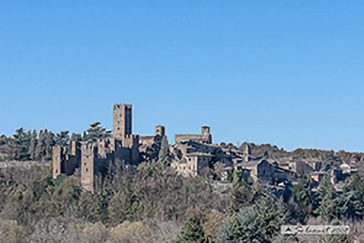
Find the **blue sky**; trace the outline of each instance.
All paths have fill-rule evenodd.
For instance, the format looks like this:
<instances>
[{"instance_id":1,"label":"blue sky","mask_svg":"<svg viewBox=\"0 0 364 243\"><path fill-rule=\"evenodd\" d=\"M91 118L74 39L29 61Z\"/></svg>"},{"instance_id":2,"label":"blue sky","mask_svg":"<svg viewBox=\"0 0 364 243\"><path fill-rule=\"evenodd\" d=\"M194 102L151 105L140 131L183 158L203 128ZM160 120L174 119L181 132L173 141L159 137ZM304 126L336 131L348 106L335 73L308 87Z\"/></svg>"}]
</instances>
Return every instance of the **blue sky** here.
<instances>
[{"instance_id":1,"label":"blue sky","mask_svg":"<svg viewBox=\"0 0 364 243\"><path fill-rule=\"evenodd\" d=\"M90 122L101 121L106 128L112 129L112 103L133 103L133 132L142 135L152 134L156 124L165 124L170 142L174 142L174 133L199 133L201 125L210 125L215 142L240 142L271 143L289 150L300 147L355 151L364 151L364 81L364 1L350 1L203 1L93 1L1 1L0 6L0 132L10 136L17 128L38 129L48 128L53 131L69 130L73 132L81 132L89 127Z\"/></svg>"}]
</instances>

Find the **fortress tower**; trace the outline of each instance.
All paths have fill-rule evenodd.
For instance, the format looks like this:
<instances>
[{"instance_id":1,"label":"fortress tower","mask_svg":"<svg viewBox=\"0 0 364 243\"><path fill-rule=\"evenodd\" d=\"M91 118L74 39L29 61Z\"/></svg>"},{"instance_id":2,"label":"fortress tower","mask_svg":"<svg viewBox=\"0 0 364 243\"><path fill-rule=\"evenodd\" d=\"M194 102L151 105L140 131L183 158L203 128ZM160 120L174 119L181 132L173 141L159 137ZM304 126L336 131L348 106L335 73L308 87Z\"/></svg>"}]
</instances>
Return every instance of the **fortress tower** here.
<instances>
[{"instance_id":1,"label":"fortress tower","mask_svg":"<svg viewBox=\"0 0 364 243\"><path fill-rule=\"evenodd\" d=\"M132 105L130 104L114 104L113 107L113 134L114 138L118 139L122 139L132 134Z\"/></svg>"},{"instance_id":2,"label":"fortress tower","mask_svg":"<svg viewBox=\"0 0 364 243\"><path fill-rule=\"evenodd\" d=\"M162 138L165 134L165 127L161 125L157 125L155 128L155 136L159 136L158 135Z\"/></svg>"},{"instance_id":3,"label":"fortress tower","mask_svg":"<svg viewBox=\"0 0 364 243\"><path fill-rule=\"evenodd\" d=\"M94 178L98 171L97 164L97 159L98 149L96 144L91 144L83 143L81 148L82 152L81 167L81 178L82 186L85 190L93 192L94 188Z\"/></svg>"}]
</instances>

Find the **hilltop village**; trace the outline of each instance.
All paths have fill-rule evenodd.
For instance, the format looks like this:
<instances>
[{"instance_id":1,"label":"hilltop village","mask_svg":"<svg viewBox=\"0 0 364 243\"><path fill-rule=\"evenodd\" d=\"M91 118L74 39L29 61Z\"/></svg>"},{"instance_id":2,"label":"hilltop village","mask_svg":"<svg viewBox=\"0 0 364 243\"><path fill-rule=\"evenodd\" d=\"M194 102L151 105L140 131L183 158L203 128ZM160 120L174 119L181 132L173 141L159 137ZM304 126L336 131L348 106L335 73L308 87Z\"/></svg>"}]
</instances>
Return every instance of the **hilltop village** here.
<instances>
[{"instance_id":1,"label":"hilltop village","mask_svg":"<svg viewBox=\"0 0 364 243\"><path fill-rule=\"evenodd\" d=\"M142 136L133 133L132 120L133 108L132 104L114 104L112 108L113 128L111 132L96 121L82 133L68 135L69 131L54 132L44 129L39 131L20 128L10 137L0 136L0 238L8 242L23 242L15 238L21 230L26 229L27 242L45 241L74 242L190 242L212 236L212 242L251 241L256 239L260 242L288 242L289 236L282 235L280 229L281 225L331 225L338 223L351 225L349 239L364 239L363 229L364 209L364 182L363 175L364 153L299 148L293 151L287 151L274 145L244 142L240 144L227 143L216 143L210 127L203 124L196 134L174 134L174 144L169 144L164 125L155 125L153 134ZM337 237L329 242L349 242ZM304 236L298 236L297 242L303 242ZM191 240L190 235L196 236Z\"/></svg>"},{"instance_id":2,"label":"hilltop village","mask_svg":"<svg viewBox=\"0 0 364 243\"><path fill-rule=\"evenodd\" d=\"M283 190L288 185L295 185L299 177L303 175L309 175L317 187L326 172L327 166L323 158L314 158L310 156L295 156L289 153L278 153L278 148L273 148L261 156L253 156L252 151L252 144L244 143L238 148L234 146L225 146L214 144L210 126L201 126L201 134L175 134L175 145L169 145L170 166L183 176L202 176L216 181L227 182L235 171L246 180L264 183ZM132 104L113 104L113 129L111 137L100 139L95 142L78 142L72 141L67 146L55 145L52 150L53 178L61 174L71 175L80 167L82 184L85 190L93 191L95 180L95 176L106 173L109 163L117 161L125 165L131 165L135 166L144 161L153 163L157 161L159 152L166 128L160 124L155 127L155 134L150 136L140 136L132 133ZM359 159L354 156L349 161L338 164L331 172L331 180L337 191L341 191L345 178L359 171L356 165Z\"/></svg>"}]
</instances>

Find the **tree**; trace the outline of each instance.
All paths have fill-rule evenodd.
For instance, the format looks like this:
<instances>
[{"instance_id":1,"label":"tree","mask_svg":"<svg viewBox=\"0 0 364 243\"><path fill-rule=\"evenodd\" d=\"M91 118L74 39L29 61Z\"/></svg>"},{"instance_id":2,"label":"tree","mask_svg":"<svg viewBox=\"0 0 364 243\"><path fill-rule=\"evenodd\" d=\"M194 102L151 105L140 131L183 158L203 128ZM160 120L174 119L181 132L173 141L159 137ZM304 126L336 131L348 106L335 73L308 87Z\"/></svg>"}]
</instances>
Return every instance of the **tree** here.
<instances>
[{"instance_id":1,"label":"tree","mask_svg":"<svg viewBox=\"0 0 364 243\"><path fill-rule=\"evenodd\" d=\"M52 158L52 148L55 144L55 134L54 136L53 132L49 131L48 133L48 131L46 132L45 143L46 154L45 157L48 161L49 160Z\"/></svg>"},{"instance_id":2,"label":"tree","mask_svg":"<svg viewBox=\"0 0 364 243\"><path fill-rule=\"evenodd\" d=\"M346 217L350 219L355 220L362 219L364 216L364 183L362 178L358 174L354 174L346 180L343 190L343 192L338 199L338 203L339 211L342 217Z\"/></svg>"},{"instance_id":3,"label":"tree","mask_svg":"<svg viewBox=\"0 0 364 243\"><path fill-rule=\"evenodd\" d=\"M91 143L94 142L95 142L99 139L112 137L111 136L111 131L106 130L106 128L102 127L101 126L101 122L97 122L90 124L90 126L91 127L84 132L83 140Z\"/></svg>"},{"instance_id":4,"label":"tree","mask_svg":"<svg viewBox=\"0 0 364 243\"><path fill-rule=\"evenodd\" d=\"M166 135L164 135L162 139L161 148L158 155L158 163L160 163L164 165L169 165L170 161L170 153L168 139Z\"/></svg>"},{"instance_id":5,"label":"tree","mask_svg":"<svg viewBox=\"0 0 364 243\"><path fill-rule=\"evenodd\" d=\"M38 142L35 151L35 159L40 159L44 157L46 153L46 144L45 140L46 138L43 130L40 130L39 135Z\"/></svg>"},{"instance_id":6,"label":"tree","mask_svg":"<svg viewBox=\"0 0 364 243\"><path fill-rule=\"evenodd\" d=\"M225 142L221 142L219 146L223 148L226 148L227 146Z\"/></svg>"},{"instance_id":7,"label":"tree","mask_svg":"<svg viewBox=\"0 0 364 243\"><path fill-rule=\"evenodd\" d=\"M281 201L277 201L275 197L272 192L267 189L265 189L262 193L254 208L257 216L256 220L259 228L262 234L265 239L265 242L272 242L273 239L280 234L280 229L283 224L287 221L287 216L284 210L283 205Z\"/></svg>"},{"instance_id":8,"label":"tree","mask_svg":"<svg viewBox=\"0 0 364 243\"><path fill-rule=\"evenodd\" d=\"M337 207L336 202L337 194L335 189L331 182L331 178L330 173L326 173L320 183L318 189L317 193L315 195L315 200L316 208L313 212L318 215L322 218L326 220L330 220L336 217L337 215Z\"/></svg>"},{"instance_id":9,"label":"tree","mask_svg":"<svg viewBox=\"0 0 364 243\"><path fill-rule=\"evenodd\" d=\"M252 242L257 243L264 242L264 237L262 233L259 228L257 221L257 215L253 207L242 207L239 212L226 220L222 223L219 230L217 234L216 241L217 243L234 242Z\"/></svg>"},{"instance_id":10,"label":"tree","mask_svg":"<svg viewBox=\"0 0 364 243\"><path fill-rule=\"evenodd\" d=\"M30 157L31 160L35 160L36 158L36 149L38 141L37 137L37 133L36 130L33 130L33 132L31 138L29 149L29 153Z\"/></svg>"},{"instance_id":11,"label":"tree","mask_svg":"<svg viewBox=\"0 0 364 243\"><path fill-rule=\"evenodd\" d=\"M70 140L71 138L71 142L72 141L78 142L82 140L82 138L81 134L75 133L74 132L71 136Z\"/></svg>"},{"instance_id":12,"label":"tree","mask_svg":"<svg viewBox=\"0 0 364 243\"><path fill-rule=\"evenodd\" d=\"M189 218L182 230L176 241L173 242L178 243L198 242L201 243L208 242L208 240L203 230L203 226L200 219L194 216L190 218Z\"/></svg>"},{"instance_id":13,"label":"tree","mask_svg":"<svg viewBox=\"0 0 364 243\"><path fill-rule=\"evenodd\" d=\"M70 138L68 133L70 132L68 131L61 131L60 133L56 134L55 139L55 144L59 145L64 146L69 144Z\"/></svg>"},{"instance_id":14,"label":"tree","mask_svg":"<svg viewBox=\"0 0 364 243\"><path fill-rule=\"evenodd\" d=\"M294 209L293 214L294 218L298 218L301 223L305 222L312 211L313 196L312 193L311 179L305 176L300 180L298 184L294 186L292 191L293 207Z\"/></svg>"},{"instance_id":15,"label":"tree","mask_svg":"<svg viewBox=\"0 0 364 243\"><path fill-rule=\"evenodd\" d=\"M29 149L31 137L31 135L30 131L26 132L26 131L22 126L21 128L17 129L15 134L14 134L10 140L11 151L12 153L12 157L16 160L20 161L24 160L29 159Z\"/></svg>"}]
</instances>

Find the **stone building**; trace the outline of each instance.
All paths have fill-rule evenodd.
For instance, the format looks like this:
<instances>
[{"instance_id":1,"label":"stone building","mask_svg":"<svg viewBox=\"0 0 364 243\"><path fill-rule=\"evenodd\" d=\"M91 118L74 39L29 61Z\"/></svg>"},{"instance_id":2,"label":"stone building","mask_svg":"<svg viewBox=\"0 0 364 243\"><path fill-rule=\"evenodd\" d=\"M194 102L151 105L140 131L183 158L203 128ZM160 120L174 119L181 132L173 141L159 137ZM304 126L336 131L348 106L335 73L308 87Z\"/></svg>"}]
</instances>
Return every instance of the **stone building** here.
<instances>
[{"instance_id":1,"label":"stone building","mask_svg":"<svg viewBox=\"0 0 364 243\"><path fill-rule=\"evenodd\" d=\"M161 125L157 125L155 128L155 135L149 136L140 136L139 143L139 152L141 159L141 161L152 162L152 163L158 160L158 156L161 148L161 144L163 136L165 136L165 127Z\"/></svg>"},{"instance_id":2,"label":"stone building","mask_svg":"<svg viewBox=\"0 0 364 243\"><path fill-rule=\"evenodd\" d=\"M172 168L174 168L180 173L185 176L196 176L205 168L209 168L209 161L210 163L213 156L211 154L201 153L190 153L185 156L182 160L177 162L173 162L171 165Z\"/></svg>"},{"instance_id":3,"label":"stone building","mask_svg":"<svg viewBox=\"0 0 364 243\"><path fill-rule=\"evenodd\" d=\"M212 136L210 132L210 127L208 126L202 126L201 129L201 134L175 134L175 142L176 144L181 142L192 141L202 143L211 144L212 142Z\"/></svg>"},{"instance_id":4,"label":"stone building","mask_svg":"<svg viewBox=\"0 0 364 243\"><path fill-rule=\"evenodd\" d=\"M140 136L139 140L141 145L145 145L149 146L156 142L161 142L162 139L165 134L165 127L161 125L157 125L155 128L155 135L149 136Z\"/></svg>"},{"instance_id":5,"label":"stone building","mask_svg":"<svg viewBox=\"0 0 364 243\"><path fill-rule=\"evenodd\" d=\"M226 166L232 166L232 157L224 153L220 146L212 144L190 140L186 141L181 141L177 143L171 147L171 152L173 159L171 166L183 175L190 176L188 175L195 176L200 175L203 170L209 169L213 170L215 164L218 163L224 164Z\"/></svg>"},{"instance_id":6,"label":"stone building","mask_svg":"<svg viewBox=\"0 0 364 243\"><path fill-rule=\"evenodd\" d=\"M72 175L75 171L76 168L80 168L81 164L81 154L80 143L73 141L72 140L69 146L65 146L55 145L52 149L53 174L53 178L55 178L60 174Z\"/></svg>"},{"instance_id":7,"label":"stone building","mask_svg":"<svg viewBox=\"0 0 364 243\"><path fill-rule=\"evenodd\" d=\"M53 174L53 178L55 178L60 174L73 175L76 168L81 168L81 179L83 188L89 191L93 191L96 175L105 173L109 164L113 161L119 161L125 164L135 164L139 163L139 135L132 134L132 105L128 104L115 104L113 107L113 136L110 138L100 139L94 143L82 142L73 142L73 140L69 146L61 146L57 145L53 147L52 152Z\"/></svg>"}]
</instances>

